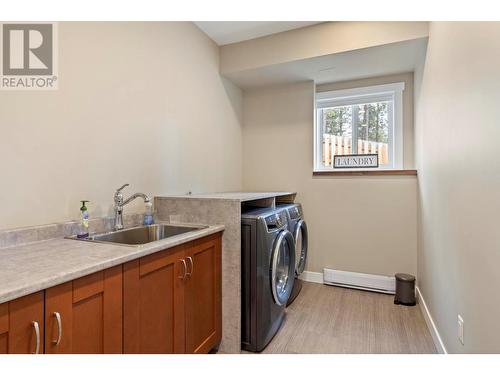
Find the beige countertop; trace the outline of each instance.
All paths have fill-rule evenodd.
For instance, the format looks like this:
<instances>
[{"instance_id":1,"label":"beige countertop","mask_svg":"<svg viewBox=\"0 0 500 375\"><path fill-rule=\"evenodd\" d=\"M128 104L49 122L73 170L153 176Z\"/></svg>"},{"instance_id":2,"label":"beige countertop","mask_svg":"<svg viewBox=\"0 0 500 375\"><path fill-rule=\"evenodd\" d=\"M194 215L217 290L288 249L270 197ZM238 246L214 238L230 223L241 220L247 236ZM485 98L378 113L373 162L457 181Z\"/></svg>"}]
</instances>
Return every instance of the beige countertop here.
<instances>
[{"instance_id":1,"label":"beige countertop","mask_svg":"<svg viewBox=\"0 0 500 375\"><path fill-rule=\"evenodd\" d=\"M295 195L295 192L286 192L280 191L282 192L228 192L210 193L206 193L179 195L159 196L158 199L165 198L175 198L198 199L215 199L237 201L243 202L248 201L271 198L275 197L291 195Z\"/></svg>"},{"instance_id":2,"label":"beige countertop","mask_svg":"<svg viewBox=\"0 0 500 375\"><path fill-rule=\"evenodd\" d=\"M225 230L223 225L213 225L205 228L139 246L127 246L104 243L99 243L60 238L36 242L23 245L0 249L0 303L8 301L105 269L169 248Z\"/></svg>"}]
</instances>

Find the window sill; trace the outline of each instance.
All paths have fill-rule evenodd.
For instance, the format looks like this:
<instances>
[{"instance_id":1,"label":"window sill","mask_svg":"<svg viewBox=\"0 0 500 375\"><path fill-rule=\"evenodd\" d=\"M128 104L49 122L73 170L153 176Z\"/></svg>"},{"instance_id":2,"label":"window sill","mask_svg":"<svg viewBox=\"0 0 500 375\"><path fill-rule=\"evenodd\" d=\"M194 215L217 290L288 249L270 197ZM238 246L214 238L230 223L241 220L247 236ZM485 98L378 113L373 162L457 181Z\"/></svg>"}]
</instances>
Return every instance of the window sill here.
<instances>
[{"instance_id":1,"label":"window sill","mask_svg":"<svg viewBox=\"0 0 500 375\"><path fill-rule=\"evenodd\" d=\"M314 171L312 176L398 176L402 175L409 176L417 176L417 170L413 169L404 169L402 170L388 169L386 170L347 170L339 171L341 170L331 171Z\"/></svg>"}]
</instances>

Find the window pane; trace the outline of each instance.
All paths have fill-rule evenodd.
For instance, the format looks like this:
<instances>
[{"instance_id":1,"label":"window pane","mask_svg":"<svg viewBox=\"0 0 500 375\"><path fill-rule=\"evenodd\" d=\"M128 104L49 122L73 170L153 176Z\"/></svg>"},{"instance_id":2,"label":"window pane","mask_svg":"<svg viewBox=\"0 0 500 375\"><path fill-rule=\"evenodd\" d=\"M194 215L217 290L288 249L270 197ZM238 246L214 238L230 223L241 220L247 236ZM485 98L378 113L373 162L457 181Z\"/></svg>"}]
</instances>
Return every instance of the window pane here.
<instances>
[{"instance_id":1,"label":"window pane","mask_svg":"<svg viewBox=\"0 0 500 375\"><path fill-rule=\"evenodd\" d=\"M389 101L382 102L377 102L355 105L353 110L357 112L357 123L356 125L358 137L358 154L379 154L379 165L389 164L388 155L389 131Z\"/></svg>"},{"instance_id":2,"label":"window pane","mask_svg":"<svg viewBox=\"0 0 500 375\"><path fill-rule=\"evenodd\" d=\"M377 154L380 168L384 169L395 168L402 168L402 152L403 148L402 139L402 95L404 88L404 82L391 84L330 91L321 91L316 93L314 168L319 171L334 169L333 162L336 155L371 154Z\"/></svg>"},{"instance_id":3,"label":"window pane","mask_svg":"<svg viewBox=\"0 0 500 375\"><path fill-rule=\"evenodd\" d=\"M321 115L323 123L322 127L323 131L322 137L323 141L322 156L322 162L323 166L333 166L333 155L340 155L351 154L353 149L352 144L352 106L338 106L340 107L325 108L321 110Z\"/></svg>"},{"instance_id":4,"label":"window pane","mask_svg":"<svg viewBox=\"0 0 500 375\"><path fill-rule=\"evenodd\" d=\"M324 129L325 134L328 134L337 136L352 137L352 106L343 106L339 107L329 108L323 109Z\"/></svg>"}]
</instances>

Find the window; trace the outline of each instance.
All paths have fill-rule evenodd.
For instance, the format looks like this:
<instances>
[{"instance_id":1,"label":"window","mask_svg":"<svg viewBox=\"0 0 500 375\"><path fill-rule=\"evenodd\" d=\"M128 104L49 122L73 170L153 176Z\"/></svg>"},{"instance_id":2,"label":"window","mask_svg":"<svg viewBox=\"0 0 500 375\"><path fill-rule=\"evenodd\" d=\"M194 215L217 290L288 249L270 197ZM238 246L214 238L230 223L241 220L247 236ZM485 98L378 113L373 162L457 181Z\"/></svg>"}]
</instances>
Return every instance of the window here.
<instances>
[{"instance_id":1,"label":"window","mask_svg":"<svg viewBox=\"0 0 500 375\"><path fill-rule=\"evenodd\" d=\"M333 169L334 155L367 154L378 154L379 164L379 169L403 169L402 94L404 87L404 83L399 83L358 88L316 93L315 147L314 171L328 171Z\"/></svg>"}]
</instances>

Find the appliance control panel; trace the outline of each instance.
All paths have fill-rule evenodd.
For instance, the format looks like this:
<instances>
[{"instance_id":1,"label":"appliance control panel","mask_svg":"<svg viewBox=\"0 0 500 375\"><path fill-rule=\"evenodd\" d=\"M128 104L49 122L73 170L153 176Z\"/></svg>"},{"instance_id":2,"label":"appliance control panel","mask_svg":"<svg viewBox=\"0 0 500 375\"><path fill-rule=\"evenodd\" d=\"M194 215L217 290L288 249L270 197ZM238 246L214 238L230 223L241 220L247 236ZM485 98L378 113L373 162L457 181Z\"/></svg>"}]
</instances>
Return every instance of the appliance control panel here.
<instances>
[{"instance_id":1,"label":"appliance control panel","mask_svg":"<svg viewBox=\"0 0 500 375\"><path fill-rule=\"evenodd\" d=\"M270 230L283 227L286 223L286 218L285 211L281 211L268 216L265 219L268 230Z\"/></svg>"},{"instance_id":2,"label":"appliance control panel","mask_svg":"<svg viewBox=\"0 0 500 375\"><path fill-rule=\"evenodd\" d=\"M289 207L288 211L291 219L297 219L302 217L302 210L300 206Z\"/></svg>"}]
</instances>

